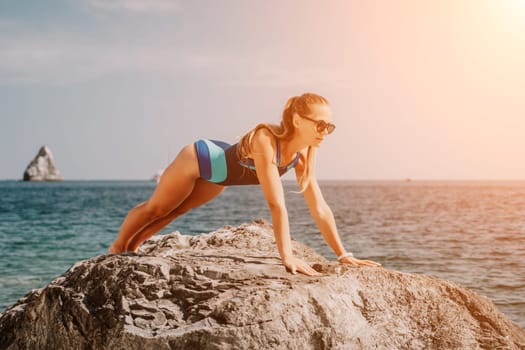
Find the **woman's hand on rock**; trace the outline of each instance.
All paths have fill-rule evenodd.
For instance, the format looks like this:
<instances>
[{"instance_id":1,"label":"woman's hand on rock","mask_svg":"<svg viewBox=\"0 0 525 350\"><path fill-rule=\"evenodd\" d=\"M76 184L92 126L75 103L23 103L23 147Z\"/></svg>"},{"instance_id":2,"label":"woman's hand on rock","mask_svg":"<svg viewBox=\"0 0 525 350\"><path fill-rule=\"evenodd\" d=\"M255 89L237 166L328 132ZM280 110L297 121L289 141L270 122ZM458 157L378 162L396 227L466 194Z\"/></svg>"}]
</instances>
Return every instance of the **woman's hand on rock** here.
<instances>
[{"instance_id":1,"label":"woman's hand on rock","mask_svg":"<svg viewBox=\"0 0 525 350\"><path fill-rule=\"evenodd\" d=\"M349 264L355 266L369 266L376 267L381 266L381 264L370 260L361 260L354 257L349 256L343 258L339 260L341 263Z\"/></svg>"},{"instance_id":2,"label":"woman's hand on rock","mask_svg":"<svg viewBox=\"0 0 525 350\"><path fill-rule=\"evenodd\" d=\"M295 274L298 272L302 273L308 276L321 276L322 274L313 269L309 264L301 259L291 256L293 257L282 258L282 262L285 267L287 271L292 272L290 273Z\"/></svg>"}]
</instances>

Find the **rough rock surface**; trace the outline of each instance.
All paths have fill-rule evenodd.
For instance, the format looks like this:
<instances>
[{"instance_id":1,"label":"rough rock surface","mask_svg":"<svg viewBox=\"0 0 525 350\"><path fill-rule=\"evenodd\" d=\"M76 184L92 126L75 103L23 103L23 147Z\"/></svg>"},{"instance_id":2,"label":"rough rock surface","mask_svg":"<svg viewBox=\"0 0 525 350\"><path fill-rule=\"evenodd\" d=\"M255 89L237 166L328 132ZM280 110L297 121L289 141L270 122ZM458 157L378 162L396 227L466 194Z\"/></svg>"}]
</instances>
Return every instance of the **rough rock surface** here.
<instances>
[{"instance_id":1,"label":"rough rock surface","mask_svg":"<svg viewBox=\"0 0 525 350\"><path fill-rule=\"evenodd\" d=\"M23 181L63 181L64 179L55 165L54 158L48 146L44 145L40 149L36 157L30 162L25 171L23 177Z\"/></svg>"},{"instance_id":2,"label":"rough rock surface","mask_svg":"<svg viewBox=\"0 0 525 350\"><path fill-rule=\"evenodd\" d=\"M286 273L277 256L271 227L262 221L235 227L226 227L214 232L193 237L173 233L147 241L137 254L103 255L76 264L44 288L32 291L0 317L0 349L372 349L525 349L525 332L499 312L491 301L453 283L422 275L409 274L378 268L356 268L327 261L304 245L294 242L295 253L310 262L323 276L314 278Z\"/></svg>"}]
</instances>

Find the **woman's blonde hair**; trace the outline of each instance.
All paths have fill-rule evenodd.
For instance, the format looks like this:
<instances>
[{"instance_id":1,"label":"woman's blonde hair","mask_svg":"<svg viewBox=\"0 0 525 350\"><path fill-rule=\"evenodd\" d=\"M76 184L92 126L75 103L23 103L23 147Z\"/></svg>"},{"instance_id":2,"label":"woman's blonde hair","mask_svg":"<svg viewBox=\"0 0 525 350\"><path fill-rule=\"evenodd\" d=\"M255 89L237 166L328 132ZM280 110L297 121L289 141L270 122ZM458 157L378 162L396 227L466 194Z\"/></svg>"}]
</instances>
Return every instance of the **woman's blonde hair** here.
<instances>
[{"instance_id":1,"label":"woman's blonde hair","mask_svg":"<svg viewBox=\"0 0 525 350\"><path fill-rule=\"evenodd\" d=\"M288 140L292 138L295 130L293 123L293 116L296 112L300 116L306 116L311 115L310 105L317 104L330 104L323 96L312 93L305 93L300 96L294 96L288 99L282 114L282 119L279 125L266 123L261 123L251 130L240 139L237 149L237 154L239 159L245 159L251 152L251 142L254 135L258 130L264 128L271 132L278 140ZM303 173L299 181L300 192L303 192L306 188L311 180L312 169L314 168L314 148L309 145Z\"/></svg>"}]
</instances>

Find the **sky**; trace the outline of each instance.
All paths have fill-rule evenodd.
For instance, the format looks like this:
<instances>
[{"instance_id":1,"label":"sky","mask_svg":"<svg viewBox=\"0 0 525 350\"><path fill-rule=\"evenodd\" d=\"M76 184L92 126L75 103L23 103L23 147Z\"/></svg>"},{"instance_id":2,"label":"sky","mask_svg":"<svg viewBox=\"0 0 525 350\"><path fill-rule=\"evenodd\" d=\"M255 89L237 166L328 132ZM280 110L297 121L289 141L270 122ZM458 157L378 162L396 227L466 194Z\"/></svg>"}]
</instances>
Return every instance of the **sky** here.
<instances>
[{"instance_id":1,"label":"sky","mask_svg":"<svg viewBox=\"0 0 525 350\"><path fill-rule=\"evenodd\" d=\"M525 1L521 0L264 0L179 1L175 0L0 0L0 179L19 179L42 145L48 145L63 176L68 180L123 179L150 179L158 169L165 167L183 146L203 137L234 143L259 122L279 123L287 98L307 92L319 93L330 101L337 130L324 141L318 151L317 176L321 179L384 180L392 179L453 180L525 179Z\"/></svg>"}]
</instances>

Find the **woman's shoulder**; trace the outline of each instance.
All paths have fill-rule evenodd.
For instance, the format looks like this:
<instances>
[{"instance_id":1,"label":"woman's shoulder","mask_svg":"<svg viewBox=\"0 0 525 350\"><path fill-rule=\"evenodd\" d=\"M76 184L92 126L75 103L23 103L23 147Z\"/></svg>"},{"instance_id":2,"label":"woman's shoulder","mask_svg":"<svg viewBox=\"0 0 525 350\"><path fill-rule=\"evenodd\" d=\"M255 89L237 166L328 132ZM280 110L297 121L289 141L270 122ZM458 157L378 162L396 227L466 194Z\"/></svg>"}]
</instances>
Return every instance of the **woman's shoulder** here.
<instances>
[{"instance_id":1,"label":"woman's shoulder","mask_svg":"<svg viewBox=\"0 0 525 350\"><path fill-rule=\"evenodd\" d=\"M271 131L266 128L262 127L255 131L251 140L251 146L254 151L258 152L270 149L272 150L276 147L276 143L275 136L271 132Z\"/></svg>"}]
</instances>

